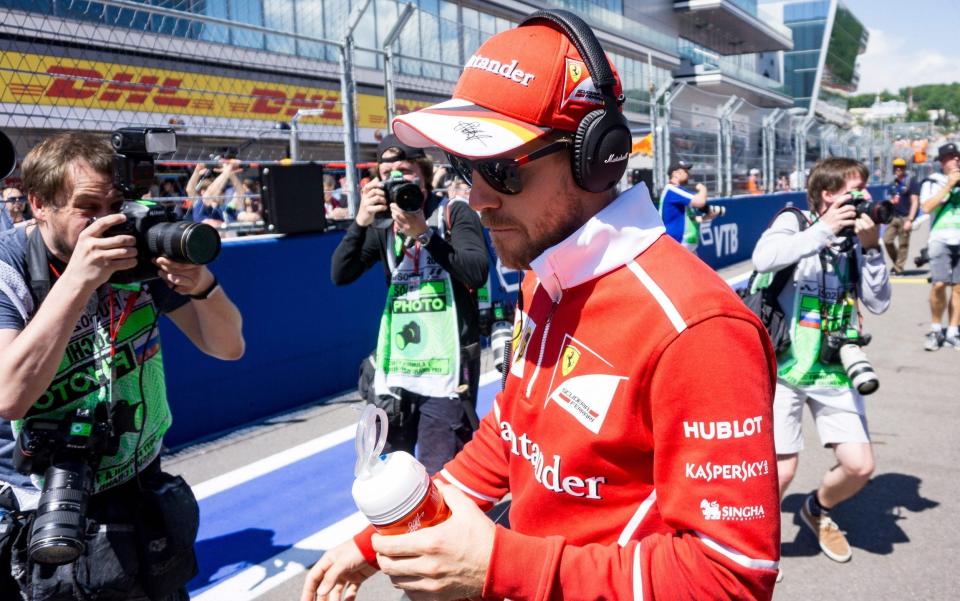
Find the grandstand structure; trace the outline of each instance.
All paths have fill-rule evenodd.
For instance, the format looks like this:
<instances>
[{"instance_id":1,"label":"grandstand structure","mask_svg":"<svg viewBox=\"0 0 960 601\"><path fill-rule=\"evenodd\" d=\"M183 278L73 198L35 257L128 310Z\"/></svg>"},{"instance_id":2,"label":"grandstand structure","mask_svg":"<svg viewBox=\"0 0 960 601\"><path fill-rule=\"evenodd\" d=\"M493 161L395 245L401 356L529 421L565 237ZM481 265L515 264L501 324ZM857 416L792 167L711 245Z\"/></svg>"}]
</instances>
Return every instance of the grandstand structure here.
<instances>
[{"instance_id":1,"label":"grandstand structure","mask_svg":"<svg viewBox=\"0 0 960 601\"><path fill-rule=\"evenodd\" d=\"M805 101L791 90L790 57L797 53L796 26L782 21L795 9L773 11L756 0L212 0L0 0L0 126L13 138L20 156L52 129L81 129L107 132L119 124L175 127L180 143L176 160L193 161L233 152L244 160L276 160L292 155L294 159L356 162L373 159L377 142L387 133L389 116L421 107L448 97L466 59L488 36L513 26L540 8L563 8L581 15L593 28L621 75L626 98L624 108L638 140L653 131L652 156L638 156L630 166L649 168L659 178L671 158L683 158L698 165L698 176L716 195L743 193L750 168L762 168L765 185L772 191L777 174L794 170L819 157L816 121L823 121L823 112L799 112ZM831 61L820 60L816 72L839 71ZM836 78L817 76L822 91ZM818 2L836 8L837 0Z\"/></svg>"}]
</instances>

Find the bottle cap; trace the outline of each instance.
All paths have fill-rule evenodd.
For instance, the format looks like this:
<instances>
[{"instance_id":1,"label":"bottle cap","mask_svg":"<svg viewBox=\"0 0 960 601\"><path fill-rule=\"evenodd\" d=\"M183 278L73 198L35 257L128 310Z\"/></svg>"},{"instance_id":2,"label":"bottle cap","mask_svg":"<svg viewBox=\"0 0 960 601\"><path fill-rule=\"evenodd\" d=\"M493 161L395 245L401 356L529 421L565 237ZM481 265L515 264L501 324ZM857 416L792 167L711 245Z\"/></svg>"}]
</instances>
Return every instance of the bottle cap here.
<instances>
[{"instance_id":1,"label":"bottle cap","mask_svg":"<svg viewBox=\"0 0 960 601\"><path fill-rule=\"evenodd\" d=\"M429 490L430 480L424 466L408 453L401 451L388 454L384 460L378 461L368 474L359 475L353 484L352 495L359 510L375 525L386 525L399 521L417 507Z\"/></svg>"}]
</instances>

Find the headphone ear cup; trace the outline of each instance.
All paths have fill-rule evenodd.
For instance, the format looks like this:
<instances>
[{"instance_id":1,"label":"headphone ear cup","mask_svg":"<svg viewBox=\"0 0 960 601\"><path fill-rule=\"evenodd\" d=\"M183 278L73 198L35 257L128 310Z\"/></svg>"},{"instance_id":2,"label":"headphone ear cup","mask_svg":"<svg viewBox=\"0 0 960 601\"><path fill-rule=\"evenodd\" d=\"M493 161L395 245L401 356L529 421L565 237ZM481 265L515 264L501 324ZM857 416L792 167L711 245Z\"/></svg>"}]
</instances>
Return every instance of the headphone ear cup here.
<instances>
[{"instance_id":1,"label":"headphone ear cup","mask_svg":"<svg viewBox=\"0 0 960 601\"><path fill-rule=\"evenodd\" d=\"M589 133L593 124L604 116L604 111L600 110L596 110L585 115L579 124L574 136L573 149L571 154L572 166L572 171L575 183L580 187L589 191L588 182L590 178L590 166L587 165L589 153L587 143L590 139Z\"/></svg>"},{"instance_id":2,"label":"headphone ear cup","mask_svg":"<svg viewBox=\"0 0 960 601\"><path fill-rule=\"evenodd\" d=\"M608 113L602 110L597 110L586 115L579 125L575 136L572 157L574 179L580 187L590 192L601 192L612 188L625 172L632 143L632 138L625 119L618 113Z\"/></svg>"}]
</instances>

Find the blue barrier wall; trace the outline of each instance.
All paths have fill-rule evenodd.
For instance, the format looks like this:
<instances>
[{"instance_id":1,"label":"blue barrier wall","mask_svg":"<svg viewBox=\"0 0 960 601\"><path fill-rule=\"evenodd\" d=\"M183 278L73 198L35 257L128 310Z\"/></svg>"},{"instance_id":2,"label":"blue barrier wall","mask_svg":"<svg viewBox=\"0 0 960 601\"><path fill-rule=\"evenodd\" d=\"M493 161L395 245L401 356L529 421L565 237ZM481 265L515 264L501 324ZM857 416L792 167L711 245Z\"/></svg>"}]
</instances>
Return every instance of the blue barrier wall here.
<instances>
[{"instance_id":1,"label":"blue barrier wall","mask_svg":"<svg viewBox=\"0 0 960 601\"><path fill-rule=\"evenodd\" d=\"M359 361L375 347L378 324L386 293L382 269L377 265L351 286L335 288L330 281L330 258L343 232L325 234L228 241L212 269L243 314L246 355L238 362L222 362L198 352L168 319L160 322L168 394L175 422L166 439L167 445L176 446L254 421L356 387ZM764 196L736 197L711 201L728 208L725 216L708 223L697 254L715 269L749 259L755 244L775 213L789 203L806 208L805 193L787 193ZM491 263L491 297L496 300L514 301L518 273L508 270L501 283ZM879 199L882 193L879 188L870 190Z\"/></svg>"},{"instance_id":2,"label":"blue barrier wall","mask_svg":"<svg viewBox=\"0 0 960 601\"><path fill-rule=\"evenodd\" d=\"M168 318L160 321L168 395L173 414L173 426L166 438L166 445L175 446L356 387L359 361L375 347L377 330L386 292L382 269L377 265L351 286L334 287L330 279L330 258L343 232L325 234L228 241L212 268L243 315L246 355L238 362L218 361L199 352Z\"/></svg>"},{"instance_id":3,"label":"blue barrier wall","mask_svg":"<svg viewBox=\"0 0 960 601\"><path fill-rule=\"evenodd\" d=\"M710 200L710 204L726 207L726 214L708 222L701 228L701 241L697 253L701 259L716 270L742 261L749 260L757 241L776 213L783 208L791 205L805 210L807 206L806 192L790 192L770 195L746 196ZM872 185L869 189L874 199L884 199L885 187Z\"/></svg>"}]
</instances>

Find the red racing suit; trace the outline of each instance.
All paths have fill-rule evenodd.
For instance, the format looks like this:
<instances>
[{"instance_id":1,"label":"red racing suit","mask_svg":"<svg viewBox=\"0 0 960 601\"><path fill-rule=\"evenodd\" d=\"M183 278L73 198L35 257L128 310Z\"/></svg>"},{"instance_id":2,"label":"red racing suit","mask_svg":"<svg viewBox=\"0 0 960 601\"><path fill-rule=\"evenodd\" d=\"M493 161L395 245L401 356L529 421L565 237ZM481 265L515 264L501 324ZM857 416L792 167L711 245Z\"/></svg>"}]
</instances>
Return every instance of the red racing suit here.
<instances>
[{"instance_id":1,"label":"red racing suit","mask_svg":"<svg viewBox=\"0 0 960 601\"><path fill-rule=\"evenodd\" d=\"M779 559L780 525L776 464L771 417L776 362L763 326L715 272L664 233L644 185L629 189L575 233L537 258L523 280L524 307L517 313L511 366L505 387L471 441L439 474L486 509L511 491L510 530L498 526L483 595L485 599L539 600L770 599ZM369 529L355 538L366 557L373 560Z\"/></svg>"}]
</instances>

